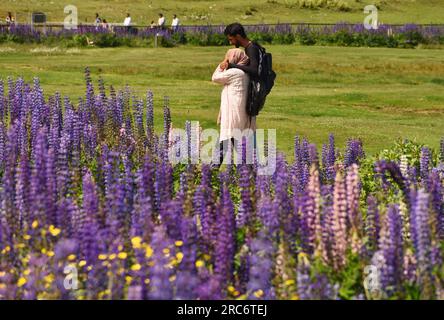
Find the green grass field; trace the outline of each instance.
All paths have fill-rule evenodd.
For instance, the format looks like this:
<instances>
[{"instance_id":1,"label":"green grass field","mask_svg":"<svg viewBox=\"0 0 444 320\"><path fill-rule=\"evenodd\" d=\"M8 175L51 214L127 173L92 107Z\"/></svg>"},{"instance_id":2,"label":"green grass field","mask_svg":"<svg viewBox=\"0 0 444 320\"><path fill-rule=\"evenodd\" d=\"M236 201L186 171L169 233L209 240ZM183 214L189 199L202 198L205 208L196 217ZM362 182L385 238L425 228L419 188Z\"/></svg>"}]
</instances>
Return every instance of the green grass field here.
<instances>
[{"instance_id":1,"label":"green grass field","mask_svg":"<svg viewBox=\"0 0 444 320\"><path fill-rule=\"evenodd\" d=\"M336 135L338 146L343 148L348 137L361 137L367 152L372 153L391 146L397 137L410 138L437 148L444 133L444 56L442 50L420 49L354 48L336 47L266 46L274 56L275 69L278 75L277 81L264 110L258 119L258 126L262 128L277 128L278 148L291 155L294 134L306 136L320 147L331 131ZM215 127L221 87L210 82L212 72L222 58L227 47L210 47L142 48L74 49L70 50L23 46L4 47L0 48L0 79L9 76L22 76L30 82L33 76L39 76L46 93L54 93L57 89L64 95L68 95L76 104L78 96L84 95L83 67L90 66L95 81L100 74L105 80L106 84L121 88L128 84L143 96L149 88L154 91L157 121L156 126L161 130L163 95L169 95L174 126L183 126L185 120L199 120L204 128Z\"/></svg>"},{"instance_id":2,"label":"green grass field","mask_svg":"<svg viewBox=\"0 0 444 320\"><path fill-rule=\"evenodd\" d=\"M56 22L63 22L65 15L63 9L65 5L72 4L78 7L79 20L83 22L93 22L94 15L97 11L109 22L123 22L126 12L130 12L135 23L148 25L152 20L157 21L157 13L163 12L170 23L172 14L178 14L183 24L229 23L235 21L246 23L307 22L329 22L334 23L339 21L362 22L365 16L363 9L366 4L377 4L380 8L380 21L384 23L437 23L444 22L444 0L377 0L373 1L353 0L336 0L347 4L352 9L347 12L340 11L333 8L301 9L298 4L298 0L261 0L257 1L237 0L180 0L176 1L152 0L71 0L67 2L51 0L28 0L24 1L10 0L1 0L0 16L3 20L9 10L15 13L18 20L23 22L29 20L29 13L35 11L46 12L49 21ZM320 0L307 0L315 3Z\"/></svg>"}]
</instances>

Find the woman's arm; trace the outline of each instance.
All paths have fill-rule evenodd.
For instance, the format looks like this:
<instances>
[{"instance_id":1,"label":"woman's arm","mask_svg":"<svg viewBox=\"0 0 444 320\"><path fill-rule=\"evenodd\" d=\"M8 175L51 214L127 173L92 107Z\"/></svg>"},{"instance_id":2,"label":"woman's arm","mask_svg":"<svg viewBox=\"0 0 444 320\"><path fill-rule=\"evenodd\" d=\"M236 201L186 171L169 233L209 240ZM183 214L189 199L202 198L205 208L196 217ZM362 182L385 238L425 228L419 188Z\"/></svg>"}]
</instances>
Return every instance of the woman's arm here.
<instances>
[{"instance_id":1,"label":"woman's arm","mask_svg":"<svg viewBox=\"0 0 444 320\"><path fill-rule=\"evenodd\" d=\"M230 80L232 73L227 70L222 70L219 65L214 72L212 77L212 81L216 83L223 84L223 85L227 84Z\"/></svg>"}]
</instances>

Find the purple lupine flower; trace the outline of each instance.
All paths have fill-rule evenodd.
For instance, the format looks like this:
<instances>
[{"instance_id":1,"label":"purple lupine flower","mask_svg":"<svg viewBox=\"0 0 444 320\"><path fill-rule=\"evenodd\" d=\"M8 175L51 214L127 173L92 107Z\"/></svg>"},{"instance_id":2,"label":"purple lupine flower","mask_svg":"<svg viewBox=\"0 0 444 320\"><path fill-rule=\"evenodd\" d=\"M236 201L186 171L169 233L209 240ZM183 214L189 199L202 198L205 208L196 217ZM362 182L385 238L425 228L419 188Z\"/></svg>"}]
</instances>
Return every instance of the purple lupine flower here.
<instances>
[{"instance_id":1,"label":"purple lupine flower","mask_svg":"<svg viewBox=\"0 0 444 320\"><path fill-rule=\"evenodd\" d=\"M69 138L68 133L65 132L61 138L60 145L58 150L57 169L57 173L56 177L57 181L57 187L59 198L64 197L68 195L70 191L71 181L71 176L69 170L68 158L69 156Z\"/></svg>"},{"instance_id":2,"label":"purple lupine flower","mask_svg":"<svg viewBox=\"0 0 444 320\"><path fill-rule=\"evenodd\" d=\"M329 142L327 152L327 156L326 163L327 167L325 168L326 172L326 176L327 180L333 182L335 178L335 169L334 165L336 160L335 147L335 142L334 135L330 133L329 138Z\"/></svg>"},{"instance_id":3,"label":"purple lupine flower","mask_svg":"<svg viewBox=\"0 0 444 320\"><path fill-rule=\"evenodd\" d=\"M311 289L310 267L309 262L305 254L301 253L298 257L298 261L296 274L297 280L297 293L300 300L308 300L312 298Z\"/></svg>"},{"instance_id":4,"label":"purple lupine flower","mask_svg":"<svg viewBox=\"0 0 444 320\"><path fill-rule=\"evenodd\" d=\"M321 237L320 212L320 183L318 170L313 165L311 172L310 179L306 190L304 193L302 200L302 212L300 225L302 251L309 255L313 254L316 244L322 244Z\"/></svg>"},{"instance_id":5,"label":"purple lupine flower","mask_svg":"<svg viewBox=\"0 0 444 320\"><path fill-rule=\"evenodd\" d=\"M316 274L310 286L309 291L311 295L311 299L322 300L337 300L338 298L339 284L333 285L325 274Z\"/></svg>"},{"instance_id":6,"label":"purple lupine flower","mask_svg":"<svg viewBox=\"0 0 444 320\"><path fill-rule=\"evenodd\" d=\"M277 238L280 226L279 219L279 210L276 204L271 200L269 196L264 196L259 200L258 205L257 213L264 227L267 232L272 238Z\"/></svg>"},{"instance_id":7,"label":"purple lupine flower","mask_svg":"<svg viewBox=\"0 0 444 320\"><path fill-rule=\"evenodd\" d=\"M223 171L220 178L222 191L218 206L219 211L217 217L218 235L215 250L215 258L214 273L217 277L221 285L220 289L223 293L227 284L231 281L233 266L234 255L236 251L235 234L235 220L233 204L231 198L228 188L227 174Z\"/></svg>"},{"instance_id":8,"label":"purple lupine flower","mask_svg":"<svg viewBox=\"0 0 444 320\"><path fill-rule=\"evenodd\" d=\"M333 265L337 268L342 268L345 264L345 254L347 247L347 229L346 225L347 211L347 204L346 197L345 182L342 174L339 170L336 174L333 197L333 213L331 221L330 229L333 236L332 243L332 250L331 255L333 259Z\"/></svg>"},{"instance_id":9,"label":"purple lupine flower","mask_svg":"<svg viewBox=\"0 0 444 320\"><path fill-rule=\"evenodd\" d=\"M382 230L379 246L380 247L384 262L381 267L380 273L381 283L383 291L389 296L397 294L401 289L401 283L403 271L403 251L402 226L401 216L397 205L390 205L388 209L384 226Z\"/></svg>"},{"instance_id":10,"label":"purple lupine flower","mask_svg":"<svg viewBox=\"0 0 444 320\"><path fill-rule=\"evenodd\" d=\"M10 228L10 232L14 233L19 231L19 220L16 211L15 200L16 202L16 165L18 157L17 143L18 135L17 128L18 130L18 123L17 121L8 129L5 160L5 169L2 178L1 203L2 217Z\"/></svg>"},{"instance_id":11,"label":"purple lupine flower","mask_svg":"<svg viewBox=\"0 0 444 320\"><path fill-rule=\"evenodd\" d=\"M361 218L359 210L360 188L360 182L358 172L358 166L355 162L347 168L346 182L347 204L347 221L350 226L355 230L360 230L361 222Z\"/></svg>"},{"instance_id":12,"label":"purple lupine flower","mask_svg":"<svg viewBox=\"0 0 444 320\"><path fill-rule=\"evenodd\" d=\"M6 110L5 111L6 106L4 94L4 83L2 79L0 79L0 121L4 122L4 118Z\"/></svg>"},{"instance_id":13,"label":"purple lupine flower","mask_svg":"<svg viewBox=\"0 0 444 320\"><path fill-rule=\"evenodd\" d=\"M251 177L251 173L248 165L240 165L239 172L239 185L241 196L241 200L237 217L237 223L240 228L250 224L253 220L253 214L254 210L253 207L251 189L250 183Z\"/></svg>"},{"instance_id":14,"label":"purple lupine flower","mask_svg":"<svg viewBox=\"0 0 444 320\"><path fill-rule=\"evenodd\" d=\"M30 180L30 164L28 158L27 153L23 153L20 158L20 162L17 171L16 197L16 201L15 205L17 208L19 215L20 227L23 227L24 224L29 225L33 222L29 220L30 200L30 190L29 186Z\"/></svg>"},{"instance_id":15,"label":"purple lupine flower","mask_svg":"<svg viewBox=\"0 0 444 320\"><path fill-rule=\"evenodd\" d=\"M78 248L78 244L76 240L72 239L60 239L55 245L54 254L55 252L54 260L54 264L53 268L55 271L56 278L55 281L57 288L61 295L60 299L65 300L73 299L74 295L73 290L69 290L65 287L66 275L64 272L65 264L69 255L77 255Z\"/></svg>"},{"instance_id":16,"label":"purple lupine flower","mask_svg":"<svg viewBox=\"0 0 444 320\"><path fill-rule=\"evenodd\" d=\"M176 280L176 299L197 299L197 288L199 285L199 280L196 269L195 262L197 259L197 252L198 248L197 246L198 238L195 220L187 217L182 220L181 231L181 236L184 241L182 249L183 258L180 264Z\"/></svg>"},{"instance_id":17,"label":"purple lupine flower","mask_svg":"<svg viewBox=\"0 0 444 320\"><path fill-rule=\"evenodd\" d=\"M193 205L195 209L195 213L199 216L201 228L202 239L205 245L206 249L210 253L217 239L217 221L215 201L215 195L211 183L212 174L210 166L204 164L202 167L202 176L200 184L197 188L193 200Z\"/></svg>"},{"instance_id":18,"label":"purple lupine flower","mask_svg":"<svg viewBox=\"0 0 444 320\"><path fill-rule=\"evenodd\" d=\"M51 147L48 151L46 158L46 186L45 207L47 220L50 225L57 225L57 218L56 216L57 212L57 208L56 204L57 200L57 183L55 167L56 165L56 161L53 149Z\"/></svg>"},{"instance_id":19,"label":"purple lupine flower","mask_svg":"<svg viewBox=\"0 0 444 320\"><path fill-rule=\"evenodd\" d=\"M86 104L88 108L93 108L94 106L94 96L95 96L89 67L86 67L84 71L86 86Z\"/></svg>"},{"instance_id":20,"label":"purple lupine flower","mask_svg":"<svg viewBox=\"0 0 444 320\"><path fill-rule=\"evenodd\" d=\"M421 297L427 299L431 299L432 291L431 266L431 241L429 203L429 194L427 194L423 188L418 191L414 209L415 213L414 217L415 221L415 228L417 240L416 242L415 251L418 268L418 279L421 290Z\"/></svg>"},{"instance_id":21,"label":"purple lupine flower","mask_svg":"<svg viewBox=\"0 0 444 320\"><path fill-rule=\"evenodd\" d=\"M431 197L431 201L434 217L433 215L433 220L436 221L436 231L437 238L443 240L444 238L444 192L440 176L438 170L433 169L429 177L429 190Z\"/></svg>"},{"instance_id":22,"label":"purple lupine flower","mask_svg":"<svg viewBox=\"0 0 444 320\"><path fill-rule=\"evenodd\" d=\"M404 199L409 209L412 207L411 200L409 196L409 190L407 187L407 183L406 179L402 174L401 170L399 166L396 162L392 161L388 162L384 160L380 160L375 163L375 167L374 169L377 176L381 177L383 184L384 191L389 183L386 176L387 172L393 180L398 186L403 193Z\"/></svg>"},{"instance_id":23,"label":"purple lupine flower","mask_svg":"<svg viewBox=\"0 0 444 320\"><path fill-rule=\"evenodd\" d=\"M439 159L441 163L444 163L444 137L442 137L440 141L440 148Z\"/></svg>"},{"instance_id":24,"label":"purple lupine flower","mask_svg":"<svg viewBox=\"0 0 444 320\"><path fill-rule=\"evenodd\" d=\"M317 150L315 144L309 144L308 147L309 160L310 166L314 164L318 167L319 167L319 158Z\"/></svg>"},{"instance_id":25,"label":"purple lupine flower","mask_svg":"<svg viewBox=\"0 0 444 320\"><path fill-rule=\"evenodd\" d=\"M247 286L248 298L254 300L261 299L265 299L267 300L275 298L275 293L272 285L273 265L273 260L274 252L273 243L267 238L266 233L260 232L255 239L251 242L250 255L250 259L249 263L250 267L249 274L249 280Z\"/></svg>"},{"instance_id":26,"label":"purple lupine flower","mask_svg":"<svg viewBox=\"0 0 444 320\"><path fill-rule=\"evenodd\" d=\"M404 281L405 281L411 285L415 284L417 280L416 272L417 268L417 263L416 258L412 250L408 249L407 249L405 254L404 255L404 262L403 266L404 272L403 277Z\"/></svg>"},{"instance_id":27,"label":"purple lupine flower","mask_svg":"<svg viewBox=\"0 0 444 320\"><path fill-rule=\"evenodd\" d=\"M324 250L322 258L326 264L332 261L332 239L334 239L334 235L331 228L333 219L333 185L327 184L329 185L322 185L320 195L321 193L321 222L320 220L322 231L321 240L323 244L323 248Z\"/></svg>"},{"instance_id":28,"label":"purple lupine flower","mask_svg":"<svg viewBox=\"0 0 444 320\"><path fill-rule=\"evenodd\" d=\"M149 90L146 95L146 101L147 99L146 108L146 117L147 131L150 135L148 137L150 140L154 132L154 111L153 98L153 94L151 90Z\"/></svg>"},{"instance_id":29,"label":"purple lupine flower","mask_svg":"<svg viewBox=\"0 0 444 320\"><path fill-rule=\"evenodd\" d=\"M160 218L161 222L166 228L168 236L172 239L180 239L180 226L183 215L183 204L181 201L174 199L162 203L160 210Z\"/></svg>"},{"instance_id":30,"label":"purple lupine flower","mask_svg":"<svg viewBox=\"0 0 444 320\"><path fill-rule=\"evenodd\" d=\"M378 246L380 230L380 221L379 212L377 204L377 201L375 197L370 194L367 199L367 212L365 220L365 233L368 239L368 245L371 252L378 250Z\"/></svg>"},{"instance_id":31,"label":"purple lupine flower","mask_svg":"<svg viewBox=\"0 0 444 320\"><path fill-rule=\"evenodd\" d=\"M292 230L291 225L288 223L291 219L292 211L292 204L288 195L289 179L288 171L288 167L287 163L283 154L279 153L277 156L276 163L277 167L273 177L274 179L275 190L275 194L274 201L278 209L279 215L278 213L280 224L285 228L286 234L290 237L294 237L294 230Z\"/></svg>"},{"instance_id":32,"label":"purple lupine flower","mask_svg":"<svg viewBox=\"0 0 444 320\"><path fill-rule=\"evenodd\" d=\"M432 160L431 158L432 156L429 148L425 147L422 147L421 151L420 162L420 176L425 185L427 186L428 182L429 172L430 174L430 169L432 165Z\"/></svg>"},{"instance_id":33,"label":"purple lupine flower","mask_svg":"<svg viewBox=\"0 0 444 320\"><path fill-rule=\"evenodd\" d=\"M135 122L137 130L138 135L142 137L146 134L145 133L143 122L143 100L139 100L134 97L133 100L134 105L135 109Z\"/></svg>"},{"instance_id":34,"label":"purple lupine flower","mask_svg":"<svg viewBox=\"0 0 444 320\"><path fill-rule=\"evenodd\" d=\"M0 121L0 168L3 172L5 166L5 162L8 154L6 151L7 145L7 138L6 129L4 124L3 121Z\"/></svg>"},{"instance_id":35,"label":"purple lupine flower","mask_svg":"<svg viewBox=\"0 0 444 320\"><path fill-rule=\"evenodd\" d=\"M169 97L165 96L164 99L164 110L163 108L164 114L164 133L163 131L164 139L164 145L167 146L169 145L169 135L171 127L171 114L169 106Z\"/></svg>"},{"instance_id":36,"label":"purple lupine flower","mask_svg":"<svg viewBox=\"0 0 444 320\"><path fill-rule=\"evenodd\" d=\"M164 249L169 249L170 245L170 241L166 234L165 229L161 226L157 226L152 237L151 246L154 252L153 257L154 265L150 269L151 280L150 283L150 290L148 295L150 299L161 300L171 300L173 297L173 287L170 281L170 278L173 274L171 269L167 265L169 262L168 256L164 253Z\"/></svg>"},{"instance_id":37,"label":"purple lupine flower","mask_svg":"<svg viewBox=\"0 0 444 320\"><path fill-rule=\"evenodd\" d=\"M136 180L137 186L137 192L135 197L134 210L132 217L132 226L133 236L140 236L144 239L148 240L150 235L153 230L154 212L153 202L152 200L153 192L149 192L149 187L153 186L148 183L152 177L149 167L150 161L145 161L144 167L138 171Z\"/></svg>"},{"instance_id":38,"label":"purple lupine flower","mask_svg":"<svg viewBox=\"0 0 444 320\"><path fill-rule=\"evenodd\" d=\"M348 139L347 144L346 151L344 157L344 166L347 167L354 163L358 164L359 165L360 164L360 160L366 156L362 147L362 141L359 139Z\"/></svg>"}]
</instances>

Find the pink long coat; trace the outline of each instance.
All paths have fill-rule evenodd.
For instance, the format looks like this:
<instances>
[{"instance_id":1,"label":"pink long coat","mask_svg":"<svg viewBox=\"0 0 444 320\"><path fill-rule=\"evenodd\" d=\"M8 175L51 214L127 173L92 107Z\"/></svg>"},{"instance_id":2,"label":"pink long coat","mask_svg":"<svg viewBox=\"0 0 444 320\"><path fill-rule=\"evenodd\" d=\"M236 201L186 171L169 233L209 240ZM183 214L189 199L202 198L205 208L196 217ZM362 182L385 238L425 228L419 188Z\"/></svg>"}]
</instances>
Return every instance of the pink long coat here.
<instances>
[{"instance_id":1,"label":"pink long coat","mask_svg":"<svg viewBox=\"0 0 444 320\"><path fill-rule=\"evenodd\" d=\"M236 68L232 68L222 71L218 65L212 76L212 82L224 85L221 95L221 99L220 112L221 116L220 141L226 140L234 137L233 132L234 129L238 129L242 131L249 128L252 130L256 130L256 121L255 117L252 117L251 122L246 112L246 107L249 82L249 76L243 71Z\"/></svg>"}]
</instances>

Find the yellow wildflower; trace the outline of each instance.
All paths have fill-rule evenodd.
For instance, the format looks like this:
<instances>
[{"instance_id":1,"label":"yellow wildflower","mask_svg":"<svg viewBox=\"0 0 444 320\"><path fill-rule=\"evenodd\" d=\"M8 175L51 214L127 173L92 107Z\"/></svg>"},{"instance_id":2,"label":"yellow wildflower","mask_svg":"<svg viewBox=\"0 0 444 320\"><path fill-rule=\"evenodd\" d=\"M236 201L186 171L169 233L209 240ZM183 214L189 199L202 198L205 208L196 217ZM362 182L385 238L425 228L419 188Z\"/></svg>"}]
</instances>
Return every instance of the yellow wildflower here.
<instances>
[{"instance_id":1,"label":"yellow wildflower","mask_svg":"<svg viewBox=\"0 0 444 320\"><path fill-rule=\"evenodd\" d=\"M72 254L70 255L66 258L70 261L72 261L76 259L76 255Z\"/></svg>"},{"instance_id":2,"label":"yellow wildflower","mask_svg":"<svg viewBox=\"0 0 444 320\"><path fill-rule=\"evenodd\" d=\"M31 227L34 229L36 229L39 225L38 221L36 220L35 219L32 223Z\"/></svg>"},{"instance_id":3,"label":"yellow wildflower","mask_svg":"<svg viewBox=\"0 0 444 320\"><path fill-rule=\"evenodd\" d=\"M99 260L106 260L107 259L107 255L105 254L99 254L98 257Z\"/></svg>"},{"instance_id":4,"label":"yellow wildflower","mask_svg":"<svg viewBox=\"0 0 444 320\"><path fill-rule=\"evenodd\" d=\"M203 267L204 266L204 262L201 260L197 260L195 264L197 268Z\"/></svg>"},{"instance_id":5,"label":"yellow wildflower","mask_svg":"<svg viewBox=\"0 0 444 320\"><path fill-rule=\"evenodd\" d=\"M139 271L141 269L141 265L139 264L135 264L131 266L131 270L134 271Z\"/></svg>"},{"instance_id":6,"label":"yellow wildflower","mask_svg":"<svg viewBox=\"0 0 444 320\"><path fill-rule=\"evenodd\" d=\"M175 245L179 247L183 245L183 241L179 241L181 240L177 241L176 240Z\"/></svg>"},{"instance_id":7,"label":"yellow wildflower","mask_svg":"<svg viewBox=\"0 0 444 320\"><path fill-rule=\"evenodd\" d=\"M84 260L83 260L79 262L79 266L82 267L86 265L86 261Z\"/></svg>"},{"instance_id":8,"label":"yellow wildflower","mask_svg":"<svg viewBox=\"0 0 444 320\"><path fill-rule=\"evenodd\" d=\"M292 285L296 282L292 279L288 279L290 280L285 281L285 285L288 286Z\"/></svg>"},{"instance_id":9,"label":"yellow wildflower","mask_svg":"<svg viewBox=\"0 0 444 320\"><path fill-rule=\"evenodd\" d=\"M179 263L181 262L184 256L185 255L181 252L178 252L176 255L176 257Z\"/></svg>"},{"instance_id":10,"label":"yellow wildflower","mask_svg":"<svg viewBox=\"0 0 444 320\"><path fill-rule=\"evenodd\" d=\"M26 278L23 277L19 278L19 279L17 283L17 286L20 287L21 287L25 284L26 284L27 281Z\"/></svg>"},{"instance_id":11,"label":"yellow wildflower","mask_svg":"<svg viewBox=\"0 0 444 320\"><path fill-rule=\"evenodd\" d=\"M62 229L57 228L52 225L49 227L49 231L51 235L55 237L60 234L61 230Z\"/></svg>"},{"instance_id":12,"label":"yellow wildflower","mask_svg":"<svg viewBox=\"0 0 444 320\"><path fill-rule=\"evenodd\" d=\"M259 298L263 296L264 294L263 290L259 289L260 290L256 290L254 293L255 297Z\"/></svg>"},{"instance_id":13,"label":"yellow wildflower","mask_svg":"<svg viewBox=\"0 0 444 320\"><path fill-rule=\"evenodd\" d=\"M127 253L125 252L119 252L118 254L118 258L123 260L127 258Z\"/></svg>"},{"instance_id":14,"label":"yellow wildflower","mask_svg":"<svg viewBox=\"0 0 444 320\"><path fill-rule=\"evenodd\" d=\"M138 236L131 238L131 241L133 248L138 249L142 248L141 247L142 238Z\"/></svg>"},{"instance_id":15,"label":"yellow wildflower","mask_svg":"<svg viewBox=\"0 0 444 320\"><path fill-rule=\"evenodd\" d=\"M146 249L146 255L145 253L146 258L150 258L151 257L153 253L153 249L149 246L147 246Z\"/></svg>"}]
</instances>

